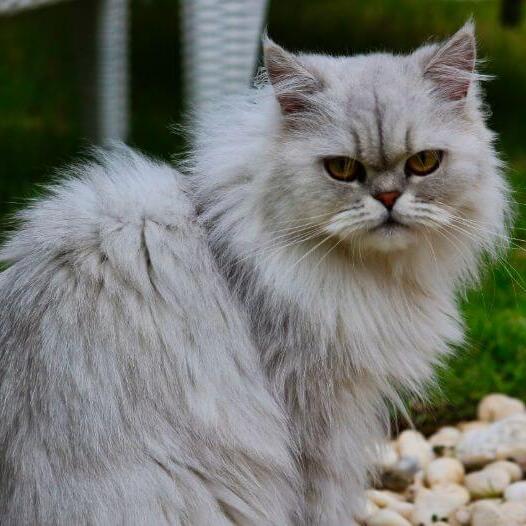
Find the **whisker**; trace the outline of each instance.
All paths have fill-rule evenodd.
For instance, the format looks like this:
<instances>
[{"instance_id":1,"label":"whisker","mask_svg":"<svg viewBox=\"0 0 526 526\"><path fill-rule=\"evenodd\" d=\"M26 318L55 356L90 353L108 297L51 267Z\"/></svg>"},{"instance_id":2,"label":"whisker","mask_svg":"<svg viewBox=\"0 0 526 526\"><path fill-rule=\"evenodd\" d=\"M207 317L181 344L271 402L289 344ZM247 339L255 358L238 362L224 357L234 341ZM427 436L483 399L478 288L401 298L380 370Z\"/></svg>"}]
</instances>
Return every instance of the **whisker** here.
<instances>
[{"instance_id":1,"label":"whisker","mask_svg":"<svg viewBox=\"0 0 526 526\"><path fill-rule=\"evenodd\" d=\"M328 250L326 252L320 259L317 263L314 268L317 268L328 255L339 246L342 242L346 241L360 228L360 224L356 224L354 229L350 230L342 237Z\"/></svg>"},{"instance_id":2,"label":"whisker","mask_svg":"<svg viewBox=\"0 0 526 526\"><path fill-rule=\"evenodd\" d=\"M270 258L274 256L284 249L289 248L293 246L298 245L304 242L307 242L318 237L319 233L308 238L303 239L292 242L285 246L281 246L275 247L259 255L260 259L253 262L258 268L263 264ZM248 257L244 259L249 259Z\"/></svg>"},{"instance_id":3,"label":"whisker","mask_svg":"<svg viewBox=\"0 0 526 526\"><path fill-rule=\"evenodd\" d=\"M503 268L515 284L516 283L526 293L526 285L521 275L512 265L505 261L502 257L497 255L497 261L501 264ZM470 236L470 233L461 228L457 227L457 230L465 235ZM472 241L473 240L478 242L480 238L472 237ZM515 274L515 278L511 272L512 270ZM517 248L524 250L521 246Z\"/></svg>"},{"instance_id":4,"label":"whisker","mask_svg":"<svg viewBox=\"0 0 526 526\"><path fill-rule=\"evenodd\" d=\"M335 233L331 233L310 249L302 256L291 266L289 270L293 269L302 261L315 250L330 239L335 235Z\"/></svg>"},{"instance_id":5,"label":"whisker","mask_svg":"<svg viewBox=\"0 0 526 526\"><path fill-rule=\"evenodd\" d=\"M297 237L291 239L289 243L286 243L282 245L274 243L269 246L259 246L254 248L254 250L250 251L244 253L241 258L236 259L237 263L241 263L247 260L258 256L265 253L272 253L278 250L282 250L286 248L300 243L305 242L316 237L326 231L322 228L318 228L306 233L302 233Z\"/></svg>"},{"instance_id":6,"label":"whisker","mask_svg":"<svg viewBox=\"0 0 526 526\"><path fill-rule=\"evenodd\" d=\"M424 238L429 246L435 263L436 269L437 267L437 272L440 272L440 267L439 267L437 258L432 244L430 240L427 235L424 234ZM424 228L427 232L427 229L424 225Z\"/></svg>"},{"instance_id":7,"label":"whisker","mask_svg":"<svg viewBox=\"0 0 526 526\"><path fill-rule=\"evenodd\" d=\"M451 237L455 238L457 242L460 242L465 247L464 243L459 240L460 239L449 230L449 237L442 230L446 228L451 228L464 235L476 243L480 243L483 238L476 234L476 232L471 232L464 229L453 223L438 225L440 226L435 231L450 243L452 243L462 256L462 252ZM522 278L516 269L508 263L499 255L495 254L496 259L500 263L514 283L518 284L523 290L524 287ZM519 281L516 276L515 278L511 271L515 272L519 276ZM458 219L458 216L453 216L452 220ZM521 247L517 246L518 249L525 250ZM503 237L507 239L507 235Z\"/></svg>"},{"instance_id":8,"label":"whisker","mask_svg":"<svg viewBox=\"0 0 526 526\"><path fill-rule=\"evenodd\" d=\"M319 229L323 229L326 225L315 223L309 225L305 225L287 233L282 234L266 240L265 242L261 242L250 251L249 251L244 254L248 254L251 252L257 252L263 249L271 247L279 242L292 238L296 235L296 236L300 236L311 231Z\"/></svg>"},{"instance_id":9,"label":"whisker","mask_svg":"<svg viewBox=\"0 0 526 526\"><path fill-rule=\"evenodd\" d=\"M526 243L526 240L506 235L501 232L495 231L488 229L484 228L483 225L477 222L473 221L468 222L467 218L454 217L453 220L457 223L463 224L464 226L475 229L482 233L492 235L500 238L510 243L510 245L520 250L526 250L526 249L515 242Z\"/></svg>"},{"instance_id":10,"label":"whisker","mask_svg":"<svg viewBox=\"0 0 526 526\"><path fill-rule=\"evenodd\" d=\"M292 223L292 224L296 223L297 224L300 220L303 221L309 221L315 219L327 217L332 216L334 216L342 212L344 210L338 210L336 211L330 211L315 215L307 217L303 217L300 219L298 219L280 220L279 223L284 225Z\"/></svg>"},{"instance_id":11,"label":"whisker","mask_svg":"<svg viewBox=\"0 0 526 526\"><path fill-rule=\"evenodd\" d=\"M276 239L280 237L284 237L297 231L301 231L321 225L317 220L316 222L311 222L296 226L297 227L289 227L272 231L266 232L270 235L281 234L272 239Z\"/></svg>"}]
</instances>

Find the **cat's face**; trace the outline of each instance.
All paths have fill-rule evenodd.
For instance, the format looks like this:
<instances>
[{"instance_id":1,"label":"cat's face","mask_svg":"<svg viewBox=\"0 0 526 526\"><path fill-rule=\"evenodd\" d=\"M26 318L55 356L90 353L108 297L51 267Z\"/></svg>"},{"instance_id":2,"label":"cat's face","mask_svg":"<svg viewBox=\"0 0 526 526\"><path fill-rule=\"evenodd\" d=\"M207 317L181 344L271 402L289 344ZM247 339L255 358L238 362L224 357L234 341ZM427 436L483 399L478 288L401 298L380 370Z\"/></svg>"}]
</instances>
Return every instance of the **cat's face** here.
<instances>
[{"instance_id":1,"label":"cat's face","mask_svg":"<svg viewBox=\"0 0 526 526\"><path fill-rule=\"evenodd\" d=\"M365 250L388 252L406 250L418 244L428 250L443 237L450 240L479 224L479 232L493 221L491 207L497 207L502 222L502 196L497 196L500 182L494 179L497 162L481 112L475 68L475 42L472 25L468 24L442 46L426 46L407 56L380 54L342 58L313 55L292 55L269 41L265 47L266 65L281 112L282 128L275 147L275 169L266 180L266 215L275 231L301 240L326 239L328 246L334 246L333 241Z\"/></svg>"}]
</instances>

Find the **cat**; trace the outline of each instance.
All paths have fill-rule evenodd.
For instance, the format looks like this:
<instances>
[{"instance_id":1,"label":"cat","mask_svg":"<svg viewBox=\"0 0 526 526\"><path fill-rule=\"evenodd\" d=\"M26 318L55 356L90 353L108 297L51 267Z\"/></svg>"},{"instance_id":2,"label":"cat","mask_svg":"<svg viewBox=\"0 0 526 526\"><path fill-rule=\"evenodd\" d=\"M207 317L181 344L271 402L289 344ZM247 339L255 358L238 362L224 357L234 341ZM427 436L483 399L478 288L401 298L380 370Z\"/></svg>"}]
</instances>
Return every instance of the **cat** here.
<instances>
[{"instance_id":1,"label":"cat","mask_svg":"<svg viewBox=\"0 0 526 526\"><path fill-rule=\"evenodd\" d=\"M264 55L268 82L205 113L192 129L193 151L177 170L122 147L73 168L43 197L21 213L22 221L0 252L9 267L0 274L0 515L3 524L18 524L337 525L355 524L363 512L364 489L380 442L386 437L390 403L401 406L404 392L421 394L438 364L464 336L456 295L476 280L481 261L505 248L510 213L509 192L494 145L494 135L486 126L476 65L474 28L470 21L445 43L425 45L409 55L374 54L342 58L289 53L266 37Z\"/></svg>"},{"instance_id":2,"label":"cat","mask_svg":"<svg viewBox=\"0 0 526 526\"><path fill-rule=\"evenodd\" d=\"M197 207L207 229L210 246L229 285L243 304L274 395L286 404L299 450L305 500L305 525L342 525L361 514L362 496L376 455L375 446L386 434L390 403L402 406L401 394L422 395L436 368L463 339L463 327L457 304L457 294L476 281L484 255L494 256L507 246L507 226L510 222L509 190L494 146L495 134L487 128L480 84L484 77L476 73L476 42L473 21L469 21L442 44L426 44L407 56L382 53L345 57L289 53L268 38L263 43L267 80L253 96L235 99L200 120L194 131L195 148L188 167Z\"/></svg>"}]
</instances>

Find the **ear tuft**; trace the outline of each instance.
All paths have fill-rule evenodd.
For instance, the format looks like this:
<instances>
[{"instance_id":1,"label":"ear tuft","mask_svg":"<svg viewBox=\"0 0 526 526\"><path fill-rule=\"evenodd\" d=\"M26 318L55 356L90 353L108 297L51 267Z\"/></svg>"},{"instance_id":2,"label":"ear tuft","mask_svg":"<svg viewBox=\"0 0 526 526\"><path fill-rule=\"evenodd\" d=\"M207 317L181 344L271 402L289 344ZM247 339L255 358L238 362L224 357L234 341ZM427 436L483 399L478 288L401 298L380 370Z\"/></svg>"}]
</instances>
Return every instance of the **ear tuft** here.
<instances>
[{"instance_id":1,"label":"ear tuft","mask_svg":"<svg viewBox=\"0 0 526 526\"><path fill-rule=\"evenodd\" d=\"M467 96L470 85L475 75L476 55L475 25L471 19L466 24L444 43L438 49L428 62L425 68L424 76L436 82L437 89L445 98L454 101L462 100Z\"/></svg>"},{"instance_id":2,"label":"ear tuft","mask_svg":"<svg viewBox=\"0 0 526 526\"><path fill-rule=\"evenodd\" d=\"M276 97L284 114L296 113L304 110L308 107L309 101L309 96L321 89L321 81L303 65L295 55L288 52L271 40L265 32L263 39L263 47L265 67L271 84L272 84Z\"/></svg>"}]
</instances>

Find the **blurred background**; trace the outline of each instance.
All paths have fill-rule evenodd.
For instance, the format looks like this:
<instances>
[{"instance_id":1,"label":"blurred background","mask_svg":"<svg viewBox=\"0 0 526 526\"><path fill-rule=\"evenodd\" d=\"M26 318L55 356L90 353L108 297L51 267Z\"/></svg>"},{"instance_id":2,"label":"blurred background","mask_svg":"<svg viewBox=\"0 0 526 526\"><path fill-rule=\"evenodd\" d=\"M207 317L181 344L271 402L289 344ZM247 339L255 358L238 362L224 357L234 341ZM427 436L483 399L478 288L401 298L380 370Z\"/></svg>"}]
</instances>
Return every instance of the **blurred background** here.
<instances>
[{"instance_id":1,"label":"blurred background","mask_svg":"<svg viewBox=\"0 0 526 526\"><path fill-rule=\"evenodd\" d=\"M55 167L68 163L92 142L102 140L100 116L117 114L109 124L111 133L126 137L128 143L166 160L183 149L183 139L169 132L172 124L180 122L188 102L188 90L203 64L216 67L217 78L229 71L209 53L220 49L212 41L204 52L198 45L218 18L212 8L201 22L192 0L130 0L113 23L128 22L113 31L111 26L105 28L111 45L127 50L127 64L104 63L109 91L102 103L95 95L98 86L95 42L100 36L100 12L93 11L94 4L102 0L69 0L24 10L13 9L14 0L0 0L0 232L5 232L10 214L39 192L39 185L51 179ZM484 394L496 391L526 399L526 243L520 239L526 237L526 16L519 0L270 0L267 4L254 0L228 0L246 14L234 16L222 30L236 35L238 45L227 52L237 68L254 69L250 59L258 49L258 31L265 23L272 38L289 49L344 54L389 50L405 53L430 38L440 39L452 33L472 14L476 21L484 72L496 77L486 84L487 100L492 110L490 124L499 134L499 145L514 187L519 212L514 244L507 258L486 272L482 289L469 294L462 302L469 331L467 344L440 374L440 388L433 391L429 405L413 402L415 422L424 432L444 423L474 416L476 404ZM221 88L226 91L238 85L240 79L225 79Z\"/></svg>"}]
</instances>

